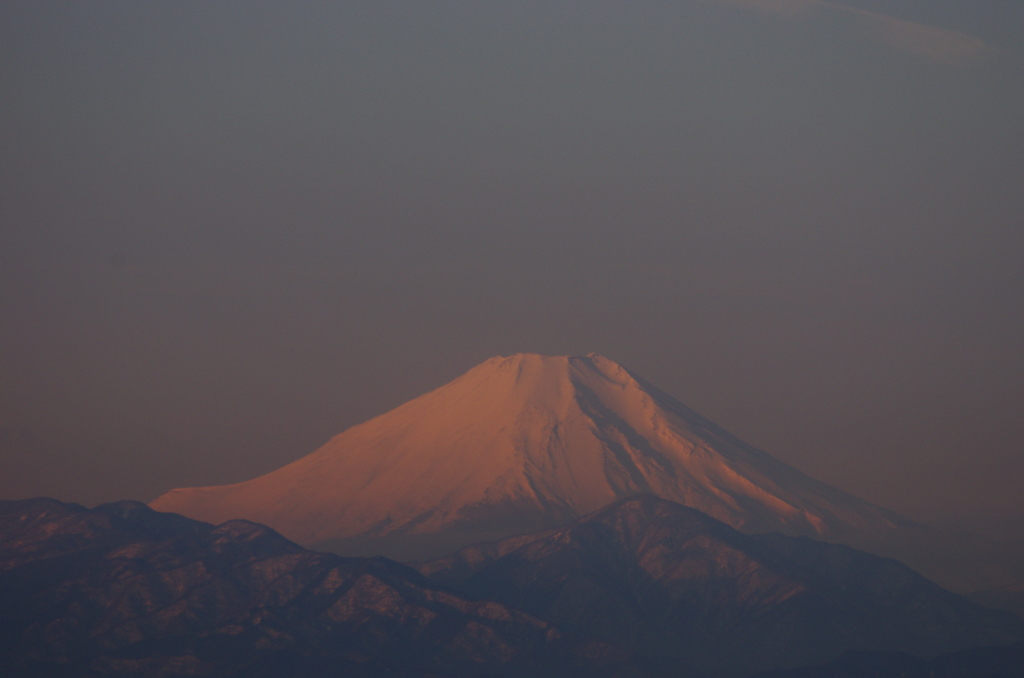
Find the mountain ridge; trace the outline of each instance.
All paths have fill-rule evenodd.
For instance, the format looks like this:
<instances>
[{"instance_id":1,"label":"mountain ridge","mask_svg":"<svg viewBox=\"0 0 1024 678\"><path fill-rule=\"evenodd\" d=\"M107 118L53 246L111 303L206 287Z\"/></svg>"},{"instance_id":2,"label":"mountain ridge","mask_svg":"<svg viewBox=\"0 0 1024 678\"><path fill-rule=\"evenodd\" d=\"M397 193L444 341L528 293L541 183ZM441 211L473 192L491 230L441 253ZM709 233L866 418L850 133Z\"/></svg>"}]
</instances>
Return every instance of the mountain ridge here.
<instances>
[{"instance_id":1,"label":"mountain ridge","mask_svg":"<svg viewBox=\"0 0 1024 678\"><path fill-rule=\"evenodd\" d=\"M898 651L930 659L952 650L1008 645L1024 638L1024 621L1006 612L989 610L943 589L897 561L864 553L843 545L775 534L746 535L692 508L647 494L621 499L562 528L468 547L443 559L416 564L417 569L435 581L470 595L489 598L525 611L569 631L626 644L648 667L667 672L673 667L687 667L697 675L746 676L771 668L790 668L830 661L849 651Z\"/></svg>"},{"instance_id":2,"label":"mountain ridge","mask_svg":"<svg viewBox=\"0 0 1024 678\"><path fill-rule=\"evenodd\" d=\"M441 562L405 565L383 558L348 558L306 550L263 525L237 519L215 526L125 500L90 509L49 499L0 502L0 666L11 676L166 678L170 676L421 678L444 675L459 678L584 675L609 678L746 678L763 669L796 670L801 677L817 675L808 663L833 662L840 672L849 652L884 654L859 664L885 667L894 652L916 667L950 666L968 669L952 676L983 675L973 669L1019 665L1021 645L1003 647L1024 637L1024 621L1008 613L984 609L933 584L897 562L802 537L746 535L696 510L647 494L624 498L567 526L466 549ZM975 649L935 661L915 659L961 647Z\"/></svg>"},{"instance_id":3,"label":"mountain ridge","mask_svg":"<svg viewBox=\"0 0 1024 678\"><path fill-rule=\"evenodd\" d=\"M628 671L628 656L614 646L566 637L548 623L492 601L470 599L433 582L410 567L382 558L349 558L307 551L264 525L234 520L215 526L173 514L156 512L139 502L123 501L91 508L42 498L0 503L0 661L5 676L77 678L84 676L232 676L238 678L316 678L343 675L358 678L422 678L426 676L560 676L579 671L588 675L645 675Z\"/></svg>"}]
</instances>

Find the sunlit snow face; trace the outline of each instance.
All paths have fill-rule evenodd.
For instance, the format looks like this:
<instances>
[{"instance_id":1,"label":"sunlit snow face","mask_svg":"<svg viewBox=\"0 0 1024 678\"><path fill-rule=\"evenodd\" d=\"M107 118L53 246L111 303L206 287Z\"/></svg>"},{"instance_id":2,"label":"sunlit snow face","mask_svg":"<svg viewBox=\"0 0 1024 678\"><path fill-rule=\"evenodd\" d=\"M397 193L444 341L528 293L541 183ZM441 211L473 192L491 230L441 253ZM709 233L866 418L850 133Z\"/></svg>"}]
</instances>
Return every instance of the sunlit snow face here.
<instances>
[{"instance_id":1,"label":"sunlit snow face","mask_svg":"<svg viewBox=\"0 0 1024 678\"><path fill-rule=\"evenodd\" d=\"M726 434L711 423L603 356L552 357L520 354L488 360L452 382L340 434L317 451L272 473L235 485L175 490L155 500L153 507L217 523L238 516L265 524L306 545L341 539L391 539L412 535L457 535L465 544L563 523L636 493L651 493L696 508L741 529L840 538L847 534L878 535L895 528L881 509L833 490Z\"/></svg>"}]
</instances>

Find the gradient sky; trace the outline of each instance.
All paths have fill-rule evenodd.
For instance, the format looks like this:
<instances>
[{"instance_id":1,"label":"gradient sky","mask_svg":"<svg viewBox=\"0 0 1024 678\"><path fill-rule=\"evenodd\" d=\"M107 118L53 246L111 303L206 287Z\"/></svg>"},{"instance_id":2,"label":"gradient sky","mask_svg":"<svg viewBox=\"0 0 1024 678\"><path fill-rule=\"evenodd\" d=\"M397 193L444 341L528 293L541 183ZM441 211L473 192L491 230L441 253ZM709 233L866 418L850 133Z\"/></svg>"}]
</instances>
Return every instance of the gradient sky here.
<instances>
[{"instance_id":1,"label":"gradient sky","mask_svg":"<svg viewBox=\"0 0 1024 678\"><path fill-rule=\"evenodd\" d=\"M950 521L1003 536L1024 537L1024 5L1018 0L700 0L547 2L334 3L208 2L1 3L0 21L0 499L45 495L90 505L123 497L148 501L171 487L235 482L266 472L315 449L331 435L442 384L494 354L602 352L745 439L826 482L923 521Z\"/></svg>"}]
</instances>

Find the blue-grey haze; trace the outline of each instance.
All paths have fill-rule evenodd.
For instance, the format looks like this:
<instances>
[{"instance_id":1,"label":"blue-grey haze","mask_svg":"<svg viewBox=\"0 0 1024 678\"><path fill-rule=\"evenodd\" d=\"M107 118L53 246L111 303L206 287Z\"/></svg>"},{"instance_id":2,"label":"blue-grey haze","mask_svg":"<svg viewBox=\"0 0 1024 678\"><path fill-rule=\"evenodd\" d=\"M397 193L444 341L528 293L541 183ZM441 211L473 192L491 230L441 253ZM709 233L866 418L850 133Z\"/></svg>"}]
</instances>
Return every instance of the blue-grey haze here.
<instances>
[{"instance_id":1,"label":"blue-grey haze","mask_svg":"<svg viewBox=\"0 0 1024 678\"><path fill-rule=\"evenodd\" d=\"M429 390L494 354L600 352L637 372L737 434L818 478L924 521L951 520L1005 535L1024 535L1024 72L1024 4L991 0L868 1L679 0L675 2L34 2L0 6L0 497L48 495L89 504L117 498L150 499L171 487L241 481L303 455L339 431Z\"/></svg>"}]
</instances>

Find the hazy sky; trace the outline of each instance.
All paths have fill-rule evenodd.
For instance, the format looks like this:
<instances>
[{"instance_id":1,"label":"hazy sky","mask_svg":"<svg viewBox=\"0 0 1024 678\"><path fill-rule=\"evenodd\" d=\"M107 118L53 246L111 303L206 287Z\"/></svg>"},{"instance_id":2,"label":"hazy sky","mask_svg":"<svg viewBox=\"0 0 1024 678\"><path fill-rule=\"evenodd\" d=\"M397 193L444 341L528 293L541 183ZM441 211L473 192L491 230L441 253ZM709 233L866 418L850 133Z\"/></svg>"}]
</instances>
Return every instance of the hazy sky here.
<instances>
[{"instance_id":1,"label":"hazy sky","mask_svg":"<svg viewBox=\"0 0 1024 678\"><path fill-rule=\"evenodd\" d=\"M598 352L620 362L748 441L826 482L921 520L948 519L1024 537L1024 4L1017 0L700 0L545 2L5 2L0 11L0 499L43 495L90 504L121 498L149 500L173 486L233 483L266 472L315 449L333 434L446 382L489 356L525 351L552 354Z\"/></svg>"}]
</instances>

